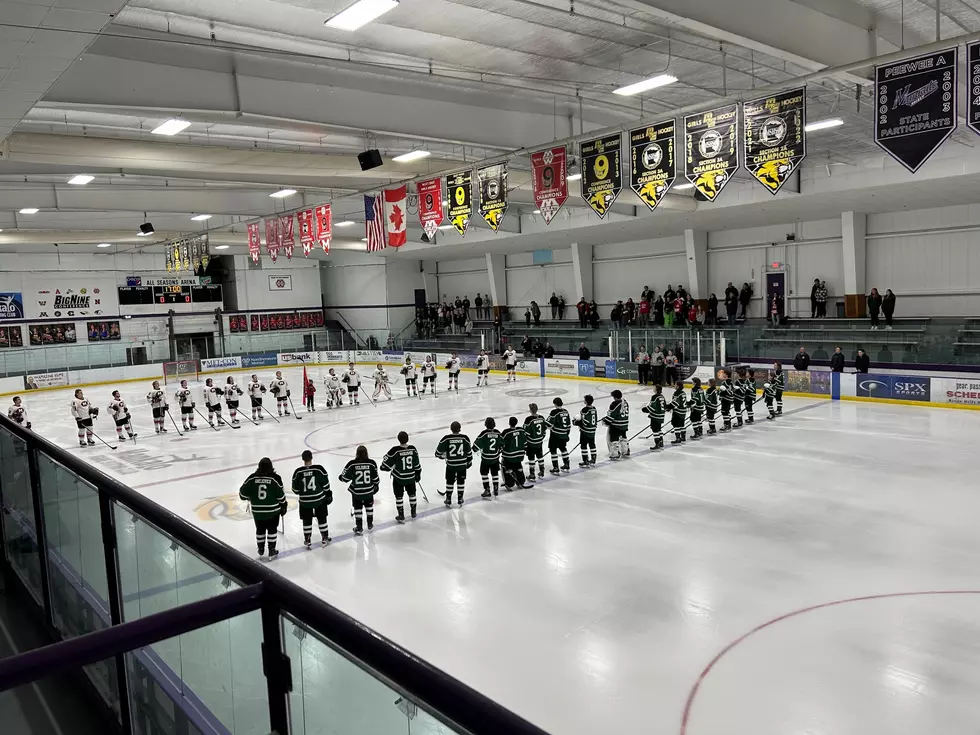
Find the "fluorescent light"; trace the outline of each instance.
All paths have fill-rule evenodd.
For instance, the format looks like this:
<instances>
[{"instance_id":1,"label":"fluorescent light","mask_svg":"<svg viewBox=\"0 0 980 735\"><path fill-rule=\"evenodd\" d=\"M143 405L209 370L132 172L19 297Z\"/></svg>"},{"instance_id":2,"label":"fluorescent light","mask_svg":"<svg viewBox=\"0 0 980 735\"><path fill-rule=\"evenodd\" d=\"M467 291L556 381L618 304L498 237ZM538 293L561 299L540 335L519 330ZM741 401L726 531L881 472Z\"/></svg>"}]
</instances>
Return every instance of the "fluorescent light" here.
<instances>
[{"instance_id":1,"label":"fluorescent light","mask_svg":"<svg viewBox=\"0 0 980 735\"><path fill-rule=\"evenodd\" d=\"M96 246L99 248L108 248L112 246L110 243L101 243Z\"/></svg>"},{"instance_id":2,"label":"fluorescent light","mask_svg":"<svg viewBox=\"0 0 980 735\"><path fill-rule=\"evenodd\" d=\"M354 31L393 9L398 6L398 0L359 0L331 18L324 22L326 26L343 30Z\"/></svg>"},{"instance_id":3,"label":"fluorescent light","mask_svg":"<svg viewBox=\"0 0 980 735\"><path fill-rule=\"evenodd\" d=\"M414 150L407 153L394 157L392 160L396 162L405 163L422 159L431 155L430 151L422 150Z\"/></svg>"},{"instance_id":4,"label":"fluorescent light","mask_svg":"<svg viewBox=\"0 0 980 735\"><path fill-rule=\"evenodd\" d=\"M335 224L336 227L346 227L354 225L358 223L351 221L340 221Z\"/></svg>"},{"instance_id":5,"label":"fluorescent light","mask_svg":"<svg viewBox=\"0 0 980 735\"><path fill-rule=\"evenodd\" d=\"M675 190L686 190L694 188L694 184L688 183L680 184L671 187Z\"/></svg>"},{"instance_id":6,"label":"fluorescent light","mask_svg":"<svg viewBox=\"0 0 980 735\"><path fill-rule=\"evenodd\" d=\"M19 210L19 214L31 215L35 214L40 210L37 208L24 208Z\"/></svg>"},{"instance_id":7,"label":"fluorescent light","mask_svg":"<svg viewBox=\"0 0 980 735\"><path fill-rule=\"evenodd\" d=\"M190 121L179 119L171 119L166 121L151 131L151 133L157 135L172 136L177 134L189 127L192 123Z\"/></svg>"},{"instance_id":8,"label":"fluorescent light","mask_svg":"<svg viewBox=\"0 0 980 735\"><path fill-rule=\"evenodd\" d=\"M541 213L540 209L535 209L537 210L533 210L533 214L539 214Z\"/></svg>"},{"instance_id":9,"label":"fluorescent light","mask_svg":"<svg viewBox=\"0 0 980 735\"><path fill-rule=\"evenodd\" d=\"M581 179L582 178L582 174L580 173L576 173L578 174L572 174L567 177L567 181L576 181Z\"/></svg>"},{"instance_id":10,"label":"fluorescent light","mask_svg":"<svg viewBox=\"0 0 980 735\"><path fill-rule=\"evenodd\" d=\"M364 242L368 242L368 239L366 238L361 238L361 241Z\"/></svg>"},{"instance_id":11,"label":"fluorescent light","mask_svg":"<svg viewBox=\"0 0 980 735\"><path fill-rule=\"evenodd\" d=\"M835 127L842 126L845 122L840 118L832 118L806 124L805 127L805 132L812 132Z\"/></svg>"},{"instance_id":12,"label":"fluorescent light","mask_svg":"<svg viewBox=\"0 0 980 735\"><path fill-rule=\"evenodd\" d=\"M85 185L89 183L94 180L94 176L90 175L77 175L69 179L67 183L71 185Z\"/></svg>"},{"instance_id":13,"label":"fluorescent light","mask_svg":"<svg viewBox=\"0 0 980 735\"><path fill-rule=\"evenodd\" d=\"M443 225L438 227L439 230L446 230L455 229L455 225L450 224L448 225Z\"/></svg>"},{"instance_id":14,"label":"fluorescent light","mask_svg":"<svg viewBox=\"0 0 980 735\"><path fill-rule=\"evenodd\" d=\"M213 217L209 214L200 214L190 218L194 221L206 221Z\"/></svg>"},{"instance_id":15,"label":"fluorescent light","mask_svg":"<svg viewBox=\"0 0 980 735\"><path fill-rule=\"evenodd\" d=\"M291 196L297 193L297 190L285 188L272 193L268 196L275 198L283 198Z\"/></svg>"},{"instance_id":16,"label":"fluorescent light","mask_svg":"<svg viewBox=\"0 0 980 735\"><path fill-rule=\"evenodd\" d=\"M645 80L616 89L612 93L623 96L628 96L668 85L678 81L677 77L667 74L661 74Z\"/></svg>"},{"instance_id":17,"label":"fluorescent light","mask_svg":"<svg viewBox=\"0 0 980 735\"><path fill-rule=\"evenodd\" d=\"M229 249L230 245L216 245L214 249L217 250L224 250Z\"/></svg>"}]
</instances>

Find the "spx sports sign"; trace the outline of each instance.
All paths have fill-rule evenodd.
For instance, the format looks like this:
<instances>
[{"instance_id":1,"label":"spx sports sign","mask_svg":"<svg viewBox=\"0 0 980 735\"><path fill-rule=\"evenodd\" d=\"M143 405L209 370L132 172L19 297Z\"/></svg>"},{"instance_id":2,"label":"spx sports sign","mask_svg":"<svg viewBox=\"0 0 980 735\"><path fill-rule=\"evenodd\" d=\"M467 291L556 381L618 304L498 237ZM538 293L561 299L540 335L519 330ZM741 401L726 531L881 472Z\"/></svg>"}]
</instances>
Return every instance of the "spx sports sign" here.
<instances>
[{"instance_id":1,"label":"spx sports sign","mask_svg":"<svg viewBox=\"0 0 980 735\"><path fill-rule=\"evenodd\" d=\"M0 292L0 320L24 319L23 297L21 292Z\"/></svg>"},{"instance_id":2,"label":"spx sports sign","mask_svg":"<svg viewBox=\"0 0 980 735\"><path fill-rule=\"evenodd\" d=\"M902 400L929 402L931 398L931 378L927 377L877 374L858 375L856 390L857 396Z\"/></svg>"}]
</instances>

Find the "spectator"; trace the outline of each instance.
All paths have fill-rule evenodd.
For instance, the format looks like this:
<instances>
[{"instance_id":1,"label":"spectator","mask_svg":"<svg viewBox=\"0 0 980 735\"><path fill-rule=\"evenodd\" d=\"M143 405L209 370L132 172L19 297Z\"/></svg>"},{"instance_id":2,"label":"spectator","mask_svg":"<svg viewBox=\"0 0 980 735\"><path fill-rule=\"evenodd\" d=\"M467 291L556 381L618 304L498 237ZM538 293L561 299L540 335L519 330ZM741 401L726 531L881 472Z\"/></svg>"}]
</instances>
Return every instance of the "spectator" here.
<instances>
[{"instance_id":1,"label":"spectator","mask_svg":"<svg viewBox=\"0 0 980 735\"><path fill-rule=\"evenodd\" d=\"M687 321L690 326L696 328L698 325L698 308L693 300L687 300L686 304L687 314Z\"/></svg>"},{"instance_id":2,"label":"spectator","mask_svg":"<svg viewBox=\"0 0 980 735\"><path fill-rule=\"evenodd\" d=\"M589 350L584 342L581 342L579 350L579 360L590 360L591 358L590 350Z\"/></svg>"},{"instance_id":3,"label":"spectator","mask_svg":"<svg viewBox=\"0 0 980 735\"><path fill-rule=\"evenodd\" d=\"M668 301L665 293L664 301L663 324L665 328L672 328L674 323L674 318L675 314L674 309L674 301L670 300Z\"/></svg>"},{"instance_id":4,"label":"spectator","mask_svg":"<svg viewBox=\"0 0 980 735\"><path fill-rule=\"evenodd\" d=\"M725 304L727 317L729 326L735 325L739 294L737 289L735 289L731 281L729 282L725 292Z\"/></svg>"},{"instance_id":5,"label":"spectator","mask_svg":"<svg viewBox=\"0 0 980 735\"><path fill-rule=\"evenodd\" d=\"M536 339L534 345L533 349L533 353L535 358L540 358L544 356L545 348L540 339Z\"/></svg>"},{"instance_id":6,"label":"spectator","mask_svg":"<svg viewBox=\"0 0 980 735\"><path fill-rule=\"evenodd\" d=\"M663 295L665 303L669 303L672 304L677 295L669 283Z\"/></svg>"},{"instance_id":7,"label":"spectator","mask_svg":"<svg viewBox=\"0 0 980 735\"><path fill-rule=\"evenodd\" d=\"M578 314L580 327L585 328L588 320L589 310L588 304L583 297L578 302L576 306Z\"/></svg>"},{"instance_id":8,"label":"spectator","mask_svg":"<svg viewBox=\"0 0 980 735\"><path fill-rule=\"evenodd\" d=\"M641 345L635 357L635 361L637 365L638 377L638 385L649 385L650 360L650 356L646 351L645 345Z\"/></svg>"},{"instance_id":9,"label":"spectator","mask_svg":"<svg viewBox=\"0 0 980 735\"><path fill-rule=\"evenodd\" d=\"M597 304L592 300L589 311L589 322L592 329L596 329L599 325L600 321Z\"/></svg>"},{"instance_id":10,"label":"spectator","mask_svg":"<svg viewBox=\"0 0 980 735\"><path fill-rule=\"evenodd\" d=\"M677 291L677 295L686 301L688 297L688 294L684 288L683 285L679 285Z\"/></svg>"},{"instance_id":11,"label":"spectator","mask_svg":"<svg viewBox=\"0 0 980 735\"><path fill-rule=\"evenodd\" d=\"M776 293L773 296L770 306L770 314L773 328L778 327L782 319L784 311L784 302L782 294Z\"/></svg>"},{"instance_id":12,"label":"spectator","mask_svg":"<svg viewBox=\"0 0 980 735\"><path fill-rule=\"evenodd\" d=\"M818 288L817 295L817 309L818 317L822 318L826 318L827 314L828 290L825 281L821 281L820 287Z\"/></svg>"},{"instance_id":13,"label":"spectator","mask_svg":"<svg viewBox=\"0 0 980 735\"><path fill-rule=\"evenodd\" d=\"M531 339L529 335L525 334L521 342L521 347L522 351L525 356L529 356L532 352L533 348L533 344Z\"/></svg>"},{"instance_id":14,"label":"spectator","mask_svg":"<svg viewBox=\"0 0 980 735\"><path fill-rule=\"evenodd\" d=\"M558 308L559 300L555 292L553 292L549 300L549 303L551 307L552 319L554 320L558 319Z\"/></svg>"},{"instance_id":15,"label":"spectator","mask_svg":"<svg viewBox=\"0 0 980 735\"><path fill-rule=\"evenodd\" d=\"M474 305L477 319L483 319L483 300L481 296L478 291L474 299Z\"/></svg>"},{"instance_id":16,"label":"spectator","mask_svg":"<svg viewBox=\"0 0 980 735\"><path fill-rule=\"evenodd\" d=\"M489 319L492 315L492 307L493 305L489 294L484 294L484 306L486 310Z\"/></svg>"},{"instance_id":17,"label":"spectator","mask_svg":"<svg viewBox=\"0 0 980 735\"><path fill-rule=\"evenodd\" d=\"M464 327L463 325L464 332L467 336L471 336L473 331L473 322L471 318L468 314L464 314L463 318L464 320Z\"/></svg>"},{"instance_id":18,"label":"spectator","mask_svg":"<svg viewBox=\"0 0 980 735\"><path fill-rule=\"evenodd\" d=\"M533 320L536 327L540 326L541 310L539 306L536 301L532 300L530 309Z\"/></svg>"},{"instance_id":19,"label":"spectator","mask_svg":"<svg viewBox=\"0 0 980 735\"><path fill-rule=\"evenodd\" d=\"M558 304L558 319L563 321L565 313L566 301L563 295L560 294Z\"/></svg>"},{"instance_id":20,"label":"spectator","mask_svg":"<svg viewBox=\"0 0 980 735\"><path fill-rule=\"evenodd\" d=\"M882 300L882 309L885 319L885 330L892 330L893 328L892 321L895 308L896 297L895 296L891 289L886 289L886 293Z\"/></svg>"},{"instance_id":21,"label":"spectator","mask_svg":"<svg viewBox=\"0 0 980 735\"><path fill-rule=\"evenodd\" d=\"M662 385L664 380L664 376L665 356L663 350L663 344L655 348L651 358L652 370L652 377L654 385Z\"/></svg>"},{"instance_id":22,"label":"spectator","mask_svg":"<svg viewBox=\"0 0 980 735\"><path fill-rule=\"evenodd\" d=\"M815 277L811 290L810 298L811 312L811 318L816 318L817 314L817 294L820 287L820 279Z\"/></svg>"},{"instance_id":23,"label":"spectator","mask_svg":"<svg viewBox=\"0 0 980 735\"><path fill-rule=\"evenodd\" d=\"M624 317L626 325L631 326L635 323L636 309L636 305L630 296L627 301L624 307Z\"/></svg>"},{"instance_id":24,"label":"spectator","mask_svg":"<svg viewBox=\"0 0 980 735\"><path fill-rule=\"evenodd\" d=\"M683 343L679 340L675 345L674 351L673 351L679 365L684 359L683 347Z\"/></svg>"},{"instance_id":25,"label":"spectator","mask_svg":"<svg viewBox=\"0 0 980 735\"><path fill-rule=\"evenodd\" d=\"M843 373L845 363L845 359L840 347L837 346L834 353L831 357L830 362L831 370L832 372Z\"/></svg>"},{"instance_id":26,"label":"spectator","mask_svg":"<svg viewBox=\"0 0 980 735\"><path fill-rule=\"evenodd\" d=\"M810 357L803 346L801 346L797 355L795 356L793 364L795 369L799 371L807 371L810 363Z\"/></svg>"},{"instance_id":27,"label":"spectator","mask_svg":"<svg viewBox=\"0 0 980 735\"><path fill-rule=\"evenodd\" d=\"M525 313L524 318L525 316L526 327L530 327L532 318L531 311L530 307L527 307Z\"/></svg>"},{"instance_id":28,"label":"spectator","mask_svg":"<svg viewBox=\"0 0 980 735\"><path fill-rule=\"evenodd\" d=\"M870 318L871 330L877 330L880 325L880 312L882 305L882 298L877 289L878 288L872 288L870 293L867 298L867 307Z\"/></svg>"},{"instance_id":29,"label":"spectator","mask_svg":"<svg viewBox=\"0 0 980 735\"><path fill-rule=\"evenodd\" d=\"M641 295L641 301L646 300L648 301L651 300L651 292L648 286L644 286Z\"/></svg>"},{"instance_id":30,"label":"spectator","mask_svg":"<svg viewBox=\"0 0 980 735\"><path fill-rule=\"evenodd\" d=\"M685 299L682 299L680 295L677 295L673 301L673 323L677 326L683 326L685 322L686 310L685 312L686 304Z\"/></svg>"},{"instance_id":31,"label":"spectator","mask_svg":"<svg viewBox=\"0 0 980 735\"><path fill-rule=\"evenodd\" d=\"M743 320L747 318L747 310L752 297L752 289L746 281L743 286L739 294L739 302L741 305L741 317Z\"/></svg>"},{"instance_id":32,"label":"spectator","mask_svg":"<svg viewBox=\"0 0 980 735\"><path fill-rule=\"evenodd\" d=\"M665 360L665 384L669 386L673 385L676 381L677 375L678 358L673 351L668 351Z\"/></svg>"},{"instance_id":33,"label":"spectator","mask_svg":"<svg viewBox=\"0 0 980 735\"><path fill-rule=\"evenodd\" d=\"M461 309L463 305L463 303L458 294L453 304L455 308L459 308Z\"/></svg>"},{"instance_id":34,"label":"spectator","mask_svg":"<svg viewBox=\"0 0 980 735\"><path fill-rule=\"evenodd\" d=\"M464 316L468 319L470 318L470 311L471 303L467 295L464 294L462 306L464 312Z\"/></svg>"},{"instance_id":35,"label":"spectator","mask_svg":"<svg viewBox=\"0 0 980 735\"><path fill-rule=\"evenodd\" d=\"M662 296L658 296L653 306L654 314L654 324L658 326L664 326L664 312L665 304Z\"/></svg>"},{"instance_id":36,"label":"spectator","mask_svg":"<svg viewBox=\"0 0 980 735\"><path fill-rule=\"evenodd\" d=\"M550 359L554 357L555 351L553 347L549 341L545 343L544 352L544 358Z\"/></svg>"},{"instance_id":37,"label":"spectator","mask_svg":"<svg viewBox=\"0 0 980 735\"><path fill-rule=\"evenodd\" d=\"M707 301L706 324L712 326L716 326L718 322L718 300L714 292L712 292Z\"/></svg>"},{"instance_id":38,"label":"spectator","mask_svg":"<svg viewBox=\"0 0 980 735\"><path fill-rule=\"evenodd\" d=\"M870 366L870 357L860 348L854 361L857 374L858 373L868 373Z\"/></svg>"},{"instance_id":39,"label":"spectator","mask_svg":"<svg viewBox=\"0 0 980 735\"><path fill-rule=\"evenodd\" d=\"M622 313L623 312L622 301L618 301L616 305L614 305L610 312L610 318L614 329L619 329L621 325Z\"/></svg>"},{"instance_id":40,"label":"spectator","mask_svg":"<svg viewBox=\"0 0 980 735\"><path fill-rule=\"evenodd\" d=\"M645 298L641 298L638 309L639 309L639 322L640 326L645 327L649 325L650 302Z\"/></svg>"}]
</instances>

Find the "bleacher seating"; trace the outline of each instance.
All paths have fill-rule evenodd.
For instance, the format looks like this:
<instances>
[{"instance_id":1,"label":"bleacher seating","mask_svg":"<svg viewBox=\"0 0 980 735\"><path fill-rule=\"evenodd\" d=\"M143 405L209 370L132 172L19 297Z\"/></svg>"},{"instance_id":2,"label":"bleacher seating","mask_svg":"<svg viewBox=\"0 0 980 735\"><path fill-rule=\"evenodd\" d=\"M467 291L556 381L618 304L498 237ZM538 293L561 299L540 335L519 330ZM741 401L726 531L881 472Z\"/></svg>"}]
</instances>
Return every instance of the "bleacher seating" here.
<instances>
[{"instance_id":1,"label":"bleacher seating","mask_svg":"<svg viewBox=\"0 0 980 735\"><path fill-rule=\"evenodd\" d=\"M980 319L969 319L959 331L954 346L954 352L958 357L969 358L976 360L980 360Z\"/></svg>"},{"instance_id":2,"label":"bleacher seating","mask_svg":"<svg viewBox=\"0 0 980 735\"><path fill-rule=\"evenodd\" d=\"M755 350L758 354L778 358L791 358L802 345L814 360L828 360L838 345L850 360L858 349L862 349L875 360L883 362L911 362L925 339L930 320L926 318L908 318L896 319L893 329L887 331L882 324L878 330L871 330L870 319L858 319L793 319L783 325L767 328L754 342Z\"/></svg>"}]
</instances>

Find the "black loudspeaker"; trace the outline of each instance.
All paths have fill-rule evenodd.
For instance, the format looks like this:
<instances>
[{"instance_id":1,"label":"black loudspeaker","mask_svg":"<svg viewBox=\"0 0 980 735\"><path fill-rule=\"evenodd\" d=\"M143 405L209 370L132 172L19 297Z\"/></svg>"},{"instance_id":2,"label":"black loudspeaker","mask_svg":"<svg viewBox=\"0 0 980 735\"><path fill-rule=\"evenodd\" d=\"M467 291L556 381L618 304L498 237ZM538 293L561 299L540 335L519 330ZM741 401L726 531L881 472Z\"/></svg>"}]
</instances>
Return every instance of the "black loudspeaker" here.
<instances>
[{"instance_id":1,"label":"black loudspeaker","mask_svg":"<svg viewBox=\"0 0 980 735\"><path fill-rule=\"evenodd\" d=\"M426 293L425 289L415 289L415 304L416 308L425 308L427 303L426 298Z\"/></svg>"},{"instance_id":2,"label":"black loudspeaker","mask_svg":"<svg viewBox=\"0 0 980 735\"><path fill-rule=\"evenodd\" d=\"M367 171L383 165L381 154L378 149L371 149L361 153L357 156L362 171Z\"/></svg>"}]
</instances>

